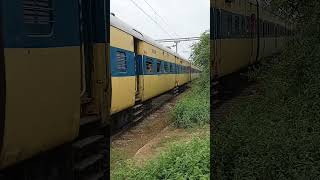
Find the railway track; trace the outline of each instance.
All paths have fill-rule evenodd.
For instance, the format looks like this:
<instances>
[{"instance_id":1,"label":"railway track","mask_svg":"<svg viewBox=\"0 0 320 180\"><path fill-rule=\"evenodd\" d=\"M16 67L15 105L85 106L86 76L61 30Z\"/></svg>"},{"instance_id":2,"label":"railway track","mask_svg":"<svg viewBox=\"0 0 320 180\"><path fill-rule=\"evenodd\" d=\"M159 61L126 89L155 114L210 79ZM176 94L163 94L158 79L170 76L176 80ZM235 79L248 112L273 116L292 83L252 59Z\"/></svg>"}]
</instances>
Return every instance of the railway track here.
<instances>
[{"instance_id":1,"label":"railway track","mask_svg":"<svg viewBox=\"0 0 320 180\"><path fill-rule=\"evenodd\" d=\"M277 64L278 60L277 58L280 54L274 54L274 55L267 57L263 59L259 63L249 66L249 67L221 79L215 78L212 80L211 89L212 94L211 95L211 118L214 122L214 126L217 126L220 122L225 120L227 115L229 114L232 109L232 107L242 100L252 95L256 94L259 90L258 83L253 81L249 81L248 74L250 72L254 72L258 69L262 68L263 71L266 71L273 66Z\"/></svg>"},{"instance_id":2,"label":"railway track","mask_svg":"<svg viewBox=\"0 0 320 180\"><path fill-rule=\"evenodd\" d=\"M139 104L135 106L131 109L130 108L131 112L129 112L131 117L128 117L129 121L119 128L112 128L111 139L115 139L121 135L129 129L145 119L147 117L155 111L159 109L161 107L166 103L171 100L175 97L178 96L184 92L189 88L189 84L187 84L183 86L172 90L152 99L152 100L142 104ZM138 116L134 115L138 112L140 112Z\"/></svg>"},{"instance_id":3,"label":"railway track","mask_svg":"<svg viewBox=\"0 0 320 180\"><path fill-rule=\"evenodd\" d=\"M215 79L212 81L211 90L212 94L211 95L211 118L214 122L214 126L217 126L220 122L225 120L227 116L235 105L240 101L251 95L255 94L257 90L257 83L249 80L247 75L248 69L246 69L231 75L222 79Z\"/></svg>"}]
</instances>

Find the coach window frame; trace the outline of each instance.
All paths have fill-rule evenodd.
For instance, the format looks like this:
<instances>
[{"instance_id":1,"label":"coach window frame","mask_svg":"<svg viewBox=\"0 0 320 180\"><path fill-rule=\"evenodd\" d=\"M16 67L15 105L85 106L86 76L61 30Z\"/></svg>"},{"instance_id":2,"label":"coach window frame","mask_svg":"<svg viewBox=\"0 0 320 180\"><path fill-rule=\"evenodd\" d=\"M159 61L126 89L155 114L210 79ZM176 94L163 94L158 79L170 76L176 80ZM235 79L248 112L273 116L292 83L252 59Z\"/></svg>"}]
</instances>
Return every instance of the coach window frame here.
<instances>
[{"instance_id":1,"label":"coach window frame","mask_svg":"<svg viewBox=\"0 0 320 180\"><path fill-rule=\"evenodd\" d=\"M170 72L168 63L170 63L165 61L164 62L164 73L166 73Z\"/></svg>"},{"instance_id":2,"label":"coach window frame","mask_svg":"<svg viewBox=\"0 0 320 180\"><path fill-rule=\"evenodd\" d=\"M146 69L145 69L147 74L152 74L153 72L153 59L149 58L147 58L145 64L146 65Z\"/></svg>"},{"instance_id":3,"label":"coach window frame","mask_svg":"<svg viewBox=\"0 0 320 180\"><path fill-rule=\"evenodd\" d=\"M24 21L24 26L26 34L26 36L31 37L49 37L53 36L54 32L54 22L55 24L54 17L55 17L54 12L54 0L47 0L48 2L48 7L45 7L45 9L49 12L44 12L47 13L48 13L48 20L46 21L42 19L43 20L39 20L39 14L34 7L36 4L29 5L30 10L26 10L27 7L28 9L28 5L24 4L27 2L32 2L29 0L30 1L23 0L23 5L24 11L23 15ZM39 30L39 29L43 30L44 25L48 25L50 30L48 33L38 32L34 32L34 29ZM27 16L26 13L28 11L32 12L34 13L32 19L27 19L26 16ZM49 24L43 24L44 22ZM41 28L38 27L41 26Z\"/></svg>"},{"instance_id":4,"label":"coach window frame","mask_svg":"<svg viewBox=\"0 0 320 180\"><path fill-rule=\"evenodd\" d=\"M117 51L116 52L116 59L117 65L116 67L118 72L121 73L127 73L128 71L128 62L127 53L125 51L121 51L119 50ZM121 58L120 55L123 55ZM124 59L121 59L122 58ZM123 62L125 63L122 63Z\"/></svg>"},{"instance_id":5,"label":"coach window frame","mask_svg":"<svg viewBox=\"0 0 320 180\"><path fill-rule=\"evenodd\" d=\"M234 21L235 29L235 34L238 38L240 35L240 17L237 15L235 15L235 23Z\"/></svg>"},{"instance_id":6,"label":"coach window frame","mask_svg":"<svg viewBox=\"0 0 320 180\"><path fill-rule=\"evenodd\" d=\"M156 63L156 73L160 74L161 73L161 69L162 63L160 60L157 60Z\"/></svg>"},{"instance_id":7,"label":"coach window frame","mask_svg":"<svg viewBox=\"0 0 320 180\"><path fill-rule=\"evenodd\" d=\"M229 39L232 35L233 21L233 17L231 13L228 13L227 16L227 36Z\"/></svg>"}]
</instances>

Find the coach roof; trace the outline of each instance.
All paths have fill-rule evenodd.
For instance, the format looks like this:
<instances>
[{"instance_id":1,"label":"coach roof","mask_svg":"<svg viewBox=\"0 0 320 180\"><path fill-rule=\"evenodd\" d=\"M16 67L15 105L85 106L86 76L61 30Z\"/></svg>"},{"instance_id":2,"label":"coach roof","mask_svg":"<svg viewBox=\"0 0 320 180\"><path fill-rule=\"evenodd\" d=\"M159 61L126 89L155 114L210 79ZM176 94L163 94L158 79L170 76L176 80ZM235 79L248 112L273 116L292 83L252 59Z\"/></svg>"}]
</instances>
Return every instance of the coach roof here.
<instances>
[{"instance_id":1,"label":"coach roof","mask_svg":"<svg viewBox=\"0 0 320 180\"><path fill-rule=\"evenodd\" d=\"M110 24L115 27L135 37L136 38L146 42L154 46L180 58L188 62L187 60L171 50L170 49L163 46L159 43L153 40L153 39L133 28L129 25L125 23L115 16L111 14L110 15Z\"/></svg>"}]
</instances>

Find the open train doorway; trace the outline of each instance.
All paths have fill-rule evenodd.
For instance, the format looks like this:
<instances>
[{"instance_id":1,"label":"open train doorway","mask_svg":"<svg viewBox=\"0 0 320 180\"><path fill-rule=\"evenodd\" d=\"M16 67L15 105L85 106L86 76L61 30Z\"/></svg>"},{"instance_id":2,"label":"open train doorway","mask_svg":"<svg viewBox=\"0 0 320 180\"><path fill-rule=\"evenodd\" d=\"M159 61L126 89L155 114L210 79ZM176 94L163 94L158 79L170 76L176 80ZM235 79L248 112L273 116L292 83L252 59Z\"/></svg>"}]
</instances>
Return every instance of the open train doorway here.
<instances>
[{"instance_id":1,"label":"open train doorway","mask_svg":"<svg viewBox=\"0 0 320 180\"><path fill-rule=\"evenodd\" d=\"M142 56L139 56L139 42L140 40L136 38L134 38L134 43L135 65L135 74L136 78L135 88L136 92L135 97L136 101L141 101L142 97L141 86L142 80L140 75L142 75L143 69L142 70L143 61Z\"/></svg>"}]
</instances>

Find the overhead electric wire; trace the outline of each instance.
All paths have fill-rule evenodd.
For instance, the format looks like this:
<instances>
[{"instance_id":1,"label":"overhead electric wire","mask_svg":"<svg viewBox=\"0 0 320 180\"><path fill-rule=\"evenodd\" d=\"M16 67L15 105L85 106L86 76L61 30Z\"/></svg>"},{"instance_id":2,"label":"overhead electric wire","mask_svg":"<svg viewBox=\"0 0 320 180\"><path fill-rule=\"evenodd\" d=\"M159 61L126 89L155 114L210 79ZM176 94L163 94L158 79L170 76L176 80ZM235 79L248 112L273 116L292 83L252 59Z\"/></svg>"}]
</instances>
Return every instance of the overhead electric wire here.
<instances>
[{"instance_id":1,"label":"overhead electric wire","mask_svg":"<svg viewBox=\"0 0 320 180\"><path fill-rule=\"evenodd\" d=\"M148 17L156 24L170 37L172 38L173 37L169 34L171 33L169 33L155 20L141 8L134 0L129 0L139 9Z\"/></svg>"},{"instance_id":2,"label":"overhead electric wire","mask_svg":"<svg viewBox=\"0 0 320 180\"><path fill-rule=\"evenodd\" d=\"M164 23L164 25L165 23L168 28L169 26L170 25L166 22L165 18L163 18L150 4L146 1L148 0L143 0L151 9L159 18L160 16L160 18ZM180 37L178 36L182 37L180 35L173 31L173 34L175 34L175 36ZM189 48L185 48L184 44L182 44L184 50L187 51L185 50Z\"/></svg>"},{"instance_id":3,"label":"overhead electric wire","mask_svg":"<svg viewBox=\"0 0 320 180\"><path fill-rule=\"evenodd\" d=\"M163 22L168 26L169 26L169 25L163 17L159 15L155 9L145 0L144 1L154 12L158 17L160 17Z\"/></svg>"},{"instance_id":4,"label":"overhead electric wire","mask_svg":"<svg viewBox=\"0 0 320 180\"><path fill-rule=\"evenodd\" d=\"M137 4L134 0L129 0L141 11L150 19L157 25L171 38L173 38L169 32L163 27L153 18ZM166 23L165 19L157 13L155 9L145 0L143 1L150 7L152 11L154 11L155 14L160 17L163 22L169 27L168 23ZM186 49L182 43L182 45L184 47L182 47L185 52L187 48L188 49L187 47ZM180 36L177 33L173 32L176 36ZM188 52L190 52L189 50Z\"/></svg>"}]
</instances>

